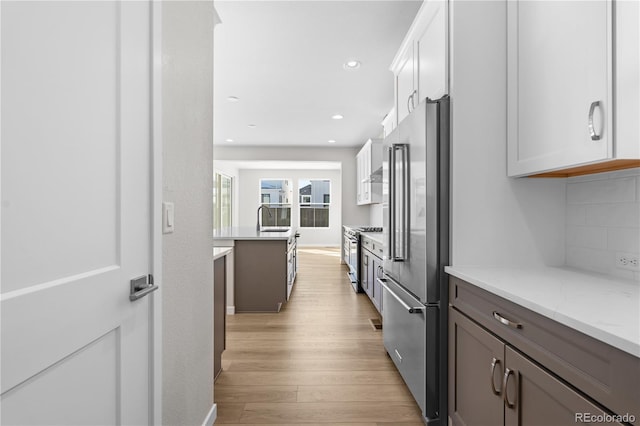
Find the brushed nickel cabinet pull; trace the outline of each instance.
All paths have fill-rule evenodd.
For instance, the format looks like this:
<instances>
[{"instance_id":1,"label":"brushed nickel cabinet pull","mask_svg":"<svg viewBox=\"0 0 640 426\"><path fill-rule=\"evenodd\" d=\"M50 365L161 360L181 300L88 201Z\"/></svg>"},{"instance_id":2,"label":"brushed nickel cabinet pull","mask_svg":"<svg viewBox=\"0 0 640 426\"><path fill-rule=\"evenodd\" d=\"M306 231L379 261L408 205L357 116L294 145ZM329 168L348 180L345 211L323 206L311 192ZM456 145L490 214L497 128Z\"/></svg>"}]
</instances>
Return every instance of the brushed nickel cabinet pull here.
<instances>
[{"instance_id":1,"label":"brushed nickel cabinet pull","mask_svg":"<svg viewBox=\"0 0 640 426\"><path fill-rule=\"evenodd\" d=\"M496 390L494 376L495 378L495 372L496 366L497 366L501 363L500 360L499 360L494 357L491 364L491 377L490 375L491 386L492 392L496 395L500 395L502 391L502 389L497 389Z\"/></svg>"},{"instance_id":2,"label":"brushed nickel cabinet pull","mask_svg":"<svg viewBox=\"0 0 640 426\"><path fill-rule=\"evenodd\" d=\"M508 392L508 388L507 388L509 381L509 376L514 375L515 380L515 375L513 370L506 368L504 376L502 389L503 393L503 399L508 408L515 408L517 401L517 397L518 391L516 383L516 399L513 401L509 401Z\"/></svg>"},{"instance_id":3,"label":"brushed nickel cabinet pull","mask_svg":"<svg viewBox=\"0 0 640 426\"><path fill-rule=\"evenodd\" d=\"M599 140L603 137L602 136L601 134L597 134L594 128L593 115L594 117L595 108L597 107L601 108L601 104L600 101L595 101L591 103L589 111L588 124L589 131L591 139L595 141Z\"/></svg>"},{"instance_id":4,"label":"brushed nickel cabinet pull","mask_svg":"<svg viewBox=\"0 0 640 426\"><path fill-rule=\"evenodd\" d=\"M522 324L518 322L511 321L502 316L501 314L496 311L493 311L493 316L496 320L505 325L518 329L522 328Z\"/></svg>"}]
</instances>

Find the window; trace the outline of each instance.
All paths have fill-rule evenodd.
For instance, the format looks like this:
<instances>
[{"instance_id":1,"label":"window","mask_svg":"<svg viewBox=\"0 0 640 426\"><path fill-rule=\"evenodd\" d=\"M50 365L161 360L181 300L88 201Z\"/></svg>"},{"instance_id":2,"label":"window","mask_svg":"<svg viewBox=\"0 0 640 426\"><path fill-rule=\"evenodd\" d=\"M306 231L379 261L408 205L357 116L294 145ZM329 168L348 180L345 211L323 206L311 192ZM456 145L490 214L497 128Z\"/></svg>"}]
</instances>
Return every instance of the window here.
<instances>
[{"instance_id":1,"label":"window","mask_svg":"<svg viewBox=\"0 0 640 426\"><path fill-rule=\"evenodd\" d=\"M262 226L291 226L291 208L292 190L290 180L286 179L260 179L260 203L269 209L261 209L261 222Z\"/></svg>"},{"instance_id":2,"label":"window","mask_svg":"<svg viewBox=\"0 0 640 426\"><path fill-rule=\"evenodd\" d=\"M300 227L313 228L329 228L329 216L331 185L330 180L322 180L300 179L299 184L300 218Z\"/></svg>"},{"instance_id":3,"label":"window","mask_svg":"<svg viewBox=\"0 0 640 426\"><path fill-rule=\"evenodd\" d=\"M213 192L213 213L214 221L213 226L214 230L218 230L232 226L232 178L220 173L214 173Z\"/></svg>"}]
</instances>

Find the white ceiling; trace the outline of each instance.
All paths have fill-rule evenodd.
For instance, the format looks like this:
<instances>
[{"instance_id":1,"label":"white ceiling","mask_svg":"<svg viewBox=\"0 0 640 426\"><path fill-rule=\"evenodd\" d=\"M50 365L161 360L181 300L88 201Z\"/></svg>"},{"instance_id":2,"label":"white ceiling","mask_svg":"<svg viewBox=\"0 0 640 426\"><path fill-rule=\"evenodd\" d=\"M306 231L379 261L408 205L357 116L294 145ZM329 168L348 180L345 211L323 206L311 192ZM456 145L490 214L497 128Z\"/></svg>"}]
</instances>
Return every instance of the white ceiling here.
<instances>
[{"instance_id":1,"label":"white ceiling","mask_svg":"<svg viewBox=\"0 0 640 426\"><path fill-rule=\"evenodd\" d=\"M366 1L304 1L300 0L278 1L235 1L215 1L215 6L222 22L216 27L214 35L214 144L226 145L287 146L361 146L367 139L381 135L381 121L393 106L393 76L388 68L421 4L422 0ZM362 64L359 69L347 71L342 66L348 59L358 59ZM344 120L332 120L333 114L343 114ZM239 102L228 102L228 96L239 97ZM331 139L337 143L328 144Z\"/></svg>"}]
</instances>

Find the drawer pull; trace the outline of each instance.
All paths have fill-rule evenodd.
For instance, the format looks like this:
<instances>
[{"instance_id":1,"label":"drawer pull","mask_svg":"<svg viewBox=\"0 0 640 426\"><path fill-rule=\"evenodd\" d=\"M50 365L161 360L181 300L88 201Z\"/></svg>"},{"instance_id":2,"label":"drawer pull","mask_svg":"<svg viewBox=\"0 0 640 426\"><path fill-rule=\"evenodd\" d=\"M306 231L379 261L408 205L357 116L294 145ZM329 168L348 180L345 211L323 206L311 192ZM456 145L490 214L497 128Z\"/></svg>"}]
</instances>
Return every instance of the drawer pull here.
<instances>
[{"instance_id":1,"label":"drawer pull","mask_svg":"<svg viewBox=\"0 0 640 426\"><path fill-rule=\"evenodd\" d=\"M497 389L496 390L494 376L495 378L495 372L496 366L500 364L500 360L499 360L494 357L491 364L491 378L490 376L491 386L492 392L496 395L500 395L502 391L502 389Z\"/></svg>"},{"instance_id":2,"label":"drawer pull","mask_svg":"<svg viewBox=\"0 0 640 426\"><path fill-rule=\"evenodd\" d=\"M506 368L504 376L502 388L503 388L503 399L508 408L515 408L517 401L518 385L515 386L516 392L516 398L513 402L509 401L508 392L508 388L507 388L509 381L509 377L513 374L515 380L515 375L513 370Z\"/></svg>"},{"instance_id":3,"label":"drawer pull","mask_svg":"<svg viewBox=\"0 0 640 426\"><path fill-rule=\"evenodd\" d=\"M518 329L522 328L522 324L518 322L511 321L502 316L501 314L494 310L493 315L494 319L505 325Z\"/></svg>"}]
</instances>

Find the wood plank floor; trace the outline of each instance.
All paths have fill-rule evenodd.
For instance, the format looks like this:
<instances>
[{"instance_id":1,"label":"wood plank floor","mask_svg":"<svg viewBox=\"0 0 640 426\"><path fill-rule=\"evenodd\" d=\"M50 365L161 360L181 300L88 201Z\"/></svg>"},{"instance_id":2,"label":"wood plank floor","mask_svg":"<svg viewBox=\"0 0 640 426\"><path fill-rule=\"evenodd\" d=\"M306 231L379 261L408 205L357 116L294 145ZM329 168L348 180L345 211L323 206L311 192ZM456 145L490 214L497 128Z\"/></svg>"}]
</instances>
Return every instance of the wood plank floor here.
<instances>
[{"instance_id":1,"label":"wood plank floor","mask_svg":"<svg viewBox=\"0 0 640 426\"><path fill-rule=\"evenodd\" d=\"M215 383L214 400L218 405L217 424L255 425L262 424L295 425L336 425L363 426L386 425L422 426L420 411L383 347L381 332L373 329L369 322L369 318L380 318L365 294L355 294L347 278L345 266L340 264L340 250L336 248L299 248L299 270L291 299L279 314L239 314L227 316L227 348L223 355L223 371Z\"/></svg>"}]
</instances>

